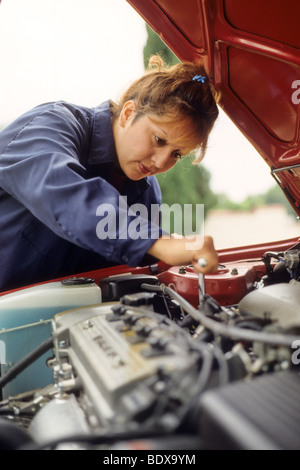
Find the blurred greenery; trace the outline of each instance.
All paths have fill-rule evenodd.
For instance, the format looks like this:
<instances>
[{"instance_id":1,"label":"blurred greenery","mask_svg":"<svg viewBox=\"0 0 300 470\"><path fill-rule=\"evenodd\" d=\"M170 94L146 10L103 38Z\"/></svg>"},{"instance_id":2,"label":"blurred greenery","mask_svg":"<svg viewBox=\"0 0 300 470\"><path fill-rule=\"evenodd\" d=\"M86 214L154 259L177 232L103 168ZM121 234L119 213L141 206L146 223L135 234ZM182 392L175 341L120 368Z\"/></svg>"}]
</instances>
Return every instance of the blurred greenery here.
<instances>
[{"instance_id":1,"label":"blurred greenery","mask_svg":"<svg viewBox=\"0 0 300 470\"><path fill-rule=\"evenodd\" d=\"M192 157L185 157L176 164L172 169L165 173L157 176L162 192L162 202L171 206L175 203L179 204L182 208L182 215L184 211L183 205L188 204L203 204L205 209L204 214L205 218L211 209L225 209L249 211L256 207L271 204L283 204L291 215L295 213L279 186L276 185L264 193L248 197L240 203L231 201L229 197L225 194L217 194L213 192L210 186L211 174L203 165L192 165ZM152 55L157 54L161 56L165 63L172 65L180 61L154 31L146 24L147 40L143 50L144 65L147 69L149 59ZM174 228L174 224L171 220L171 233ZM182 228L184 225L184 216L182 222Z\"/></svg>"},{"instance_id":2,"label":"blurred greenery","mask_svg":"<svg viewBox=\"0 0 300 470\"><path fill-rule=\"evenodd\" d=\"M146 27L147 37L146 43L143 50L144 64L145 70L148 66L148 63L151 56L158 54L163 59L165 63L169 65L173 65L179 62L179 60L176 56L161 39L158 34L155 33L148 24L145 24Z\"/></svg>"},{"instance_id":3,"label":"blurred greenery","mask_svg":"<svg viewBox=\"0 0 300 470\"><path fill-rule=\"evenodd\" d=\"M234 202L230 200L226 194L219 194L216 196L217 202L214 208L221 209L227 209L239 211L249 211L257 207L274 204L282 204L286 209L289 214L296 215L290 203L279 186L275 185L263 193L258 194L249 196L241 202Z\"/></svg>"}]
</instances>

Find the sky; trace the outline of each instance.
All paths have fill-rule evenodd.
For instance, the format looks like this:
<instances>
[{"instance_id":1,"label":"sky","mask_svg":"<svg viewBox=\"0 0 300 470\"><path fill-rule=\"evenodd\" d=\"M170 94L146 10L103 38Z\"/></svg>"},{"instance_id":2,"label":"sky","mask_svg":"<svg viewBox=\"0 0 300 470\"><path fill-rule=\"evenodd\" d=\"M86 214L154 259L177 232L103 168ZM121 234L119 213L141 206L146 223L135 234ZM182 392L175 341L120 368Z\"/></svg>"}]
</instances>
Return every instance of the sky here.
<instances>
[{"instance_id":1,"label":"sky","mask_svg":"<svg viewBox=\"0 0 300 470\"><path fill-rule=\"evenodd\" d=\"M40 103L62 99L81 105L92 107L109 98L117 99L130 83L143 73L143 50L146 40L145 22L125 0L22 0L2 0L0 7L0 34L1 56L0 93L0 126L6 125L23 112ZM233 200L239 202L249 195L257 194L265 191L274 185L274 181L266 164L251 145L222 111L210 138L208 151L203 164L211 172L211 188L218 193L225 193Z\"/></svg>"}]
</instances>

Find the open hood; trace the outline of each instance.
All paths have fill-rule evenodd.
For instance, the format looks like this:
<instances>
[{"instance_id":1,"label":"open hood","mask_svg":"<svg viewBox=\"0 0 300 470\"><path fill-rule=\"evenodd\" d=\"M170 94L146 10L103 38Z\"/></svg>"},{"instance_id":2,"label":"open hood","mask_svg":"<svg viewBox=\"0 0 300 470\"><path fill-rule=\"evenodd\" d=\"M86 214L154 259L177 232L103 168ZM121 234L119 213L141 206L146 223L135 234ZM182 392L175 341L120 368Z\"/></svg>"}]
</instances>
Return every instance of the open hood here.
<instances>
[{"instance_id":1,"label":"open hood","mask_svg":"<svg viewBox=\"0 0 300 470\"><path fill-rule=\"evenodd\" d=\"M220 106L256 149L269 166L272 174L281 187L296 212L300 216L300 155L299 132L300 72L300 37L299 30L300 4L299 0L137 0L127 0L177 56L181 60L195 60L201 57L212 82L221 92Z\"/></svg>"}]
</instances>

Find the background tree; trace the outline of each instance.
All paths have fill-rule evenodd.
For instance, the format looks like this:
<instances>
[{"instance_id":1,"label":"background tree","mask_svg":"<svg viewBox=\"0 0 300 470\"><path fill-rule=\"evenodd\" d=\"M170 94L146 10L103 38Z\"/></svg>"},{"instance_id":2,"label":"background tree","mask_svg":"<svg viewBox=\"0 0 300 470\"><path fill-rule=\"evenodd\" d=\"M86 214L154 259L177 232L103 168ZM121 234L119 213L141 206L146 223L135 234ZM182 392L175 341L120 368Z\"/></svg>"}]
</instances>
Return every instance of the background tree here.
<instances>
[{"instance_id":1,"label":"background tree","mask_svg":"<svg viewBox=\"0 0 300 470\"><path fill-rule=\"evenodd\" d=\"M176 56L160 38L158 34L153 31L147 23L146 25L147 39L143 51L144 63L144 67L147 68L149 59L152 55L159 54L166 64L173 65L179 62L179 60Z\"/></svg>"}]
</instances>

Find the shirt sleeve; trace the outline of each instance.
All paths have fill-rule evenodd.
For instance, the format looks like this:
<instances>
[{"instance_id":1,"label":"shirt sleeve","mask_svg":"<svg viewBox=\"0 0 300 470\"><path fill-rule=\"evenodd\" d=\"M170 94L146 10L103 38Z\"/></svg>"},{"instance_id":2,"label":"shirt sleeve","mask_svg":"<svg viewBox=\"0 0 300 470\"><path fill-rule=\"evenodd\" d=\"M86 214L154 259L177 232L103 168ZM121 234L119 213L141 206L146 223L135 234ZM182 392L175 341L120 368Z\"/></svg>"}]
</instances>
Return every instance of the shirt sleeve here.
<instances>
[{"instance_id":1,"label":"shirt sleeve","mask_svg":"<svg viewBox=\"0 0 300 470\"><path fill-rule=\"evenodd\" d=\"M25 123L10 126L7 132L2 132L0 146L2 153L0 157L0 185L9 194L18 201L34 216L60 237L83 248L100 254L113 263L123 263L136 266L154 242L162 233L161 229L157 230L157 225L149 220L140 229L140 238L129 237L128 228L134 221L136 215L129 211L123 200L120 205L120 195L117 190L101 177L88 178L85 167L79 160L79 155L82 155L90 132L86 119L82 116L75 116L65 107L58 104L53 104L34 116ZM103 221L111 225L106 237L99 237L99 224ZM9 141L2 145L9 135Z\"/></svg>"}]
</instances>

